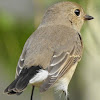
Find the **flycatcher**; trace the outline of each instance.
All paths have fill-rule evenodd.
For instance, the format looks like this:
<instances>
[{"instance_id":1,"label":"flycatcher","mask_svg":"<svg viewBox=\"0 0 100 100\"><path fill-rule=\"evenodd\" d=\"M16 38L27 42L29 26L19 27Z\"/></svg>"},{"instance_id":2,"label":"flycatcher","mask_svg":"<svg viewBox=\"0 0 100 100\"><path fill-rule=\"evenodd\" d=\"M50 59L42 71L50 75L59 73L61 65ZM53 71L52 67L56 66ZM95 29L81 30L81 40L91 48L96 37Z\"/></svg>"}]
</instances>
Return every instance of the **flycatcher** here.
<instances>
[{"instance_id":1,"label":"flycatcher","mask_svg":"<svg viewBox=\"0 0 100 100\"><path fill-rule=\"evenodd\" d=\"M32 93L33 95L33 91L35 86L39 87L41 93L47 90L51 87L55 87L57 91L64 91L66 95L66 99L67 97L67 93L68 85L76 68L76 67L82 56L83 48L83 44L80 32L82 26L84 22L84 21L93 19L93 17L88 15L86 15L81 6L75 3L71 2L62 2L55 4L49 8L48 9L45 14L41 23L35 32L29 37L24 46L21 56L20 56L16 70L16 77L14 81L6 88L4 92L8 94L16 94L18 95L22 93L29 83L33 86ZM32 96L31 99L32 100Z\"/></svg>"}]
</instances>

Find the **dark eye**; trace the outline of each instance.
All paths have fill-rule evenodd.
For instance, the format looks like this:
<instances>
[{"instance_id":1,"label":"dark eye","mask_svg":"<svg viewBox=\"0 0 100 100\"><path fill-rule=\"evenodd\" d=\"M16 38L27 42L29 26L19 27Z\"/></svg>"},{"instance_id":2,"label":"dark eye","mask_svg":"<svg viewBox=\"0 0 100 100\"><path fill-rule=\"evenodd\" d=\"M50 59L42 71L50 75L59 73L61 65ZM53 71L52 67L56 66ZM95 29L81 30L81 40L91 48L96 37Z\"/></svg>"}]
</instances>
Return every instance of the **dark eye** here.
<instances>
[{"instance_id":1,"label":"dark eye","mask_svg":"<svg viewBox=\"0 0 100 100\"><path fill-rule=\"evenodd\" d=\"M77 9L73 12L78 16L80 15L80 11L81 10Z\"/></svg>"}]
</instances>

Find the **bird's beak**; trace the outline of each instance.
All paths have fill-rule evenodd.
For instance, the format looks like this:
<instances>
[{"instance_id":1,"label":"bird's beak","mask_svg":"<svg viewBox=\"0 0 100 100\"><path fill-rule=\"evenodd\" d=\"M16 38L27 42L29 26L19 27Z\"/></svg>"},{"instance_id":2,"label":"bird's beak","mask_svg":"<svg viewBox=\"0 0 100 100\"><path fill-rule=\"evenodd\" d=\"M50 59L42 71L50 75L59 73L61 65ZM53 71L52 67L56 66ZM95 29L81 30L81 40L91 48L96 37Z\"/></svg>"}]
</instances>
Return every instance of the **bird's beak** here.
<instances>
[{"instance_id":1,"label":"bird's beak","mask_svg":"<svg viewBox=\"0 0 100 100\"><path fill-rule=\"evenodd\" d=\"M85 15L84 18L84 20L90 20L94 19L94 17L87 15Z\"/></svg>"}]
</instances>

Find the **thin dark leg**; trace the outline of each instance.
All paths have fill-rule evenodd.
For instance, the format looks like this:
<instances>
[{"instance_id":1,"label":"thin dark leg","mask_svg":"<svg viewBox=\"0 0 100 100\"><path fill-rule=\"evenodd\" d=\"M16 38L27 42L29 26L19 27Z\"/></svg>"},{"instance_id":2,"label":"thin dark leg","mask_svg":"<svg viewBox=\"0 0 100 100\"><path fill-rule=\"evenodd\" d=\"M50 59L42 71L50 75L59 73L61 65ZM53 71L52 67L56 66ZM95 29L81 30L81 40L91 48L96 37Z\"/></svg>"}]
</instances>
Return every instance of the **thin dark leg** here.
<instances>
[{"instance_id":1,"label":"thin dark leg","mask_svg":"<svg viewBox=\"0 0 100 100\"><path fill-rule=\"evenodd\" d=\"M32 89L31 96L30 100L34 99L33 98L34 86L32 86Z\"/></svg>"},{"instance_id":2,"label":"thin dark leg","mask_svg":"<svg viewBox=\"0 0 100 100\"><path fill-rule=\"evenodd\" d=\"M68 96L67 99L68 100L70 100Z\"/></svg>"}]
</instances>

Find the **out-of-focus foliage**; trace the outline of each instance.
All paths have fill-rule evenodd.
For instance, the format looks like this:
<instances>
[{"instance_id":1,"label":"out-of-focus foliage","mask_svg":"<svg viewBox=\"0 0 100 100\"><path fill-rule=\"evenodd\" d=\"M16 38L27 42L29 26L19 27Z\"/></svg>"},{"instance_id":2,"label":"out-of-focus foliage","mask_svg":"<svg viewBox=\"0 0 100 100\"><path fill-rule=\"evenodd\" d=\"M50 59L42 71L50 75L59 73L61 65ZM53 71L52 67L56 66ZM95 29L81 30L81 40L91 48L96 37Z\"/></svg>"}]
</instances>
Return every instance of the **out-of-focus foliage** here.
<instances>
[{"instance_id":1,"label":"out-of-focus foliage","mask_svg":"<svg viewBox=\"0 0 100 100\"><path fill-rule=\"evenodd\" d=\"M9 84L14 78L15 71L19 57L20 55L25 42L29 36L33 33L38 26L41 20L46 9L53 4L62 0L30 0L4 0L0 0L0 100L19 100L17 99L24 100L29 100L30 94L30 87L27 92L26 90L21 96L12 96L8 97L7 95L2 95L3 91ZM82 34L84 45L84 50L83 57L77 68L77 69L69 86L69 95L71 100L99 100L100 98L100 94L99 96L100 90L100 71L99 73L100 67L100 36L99 32L100 30L99 28L100 24L99 22L100 14L99 9L100 11L100 0L69 0L70 1L76 2L80 4L88 14L92 15L95 19L91 21L85 23L84 27L83 27L81 32ZM49 91L48 92L41 95L39 94L38 89L36 88L34 96L35 100L39 100L40 96L44 100L52 100L55 98L54 97L58 100L58 99L59 95L58 97ZM59 99L59 100L63 100L64 98ZM67 0L63 0L64 1L68 1Z\"/></svg>"}]
</instances>

